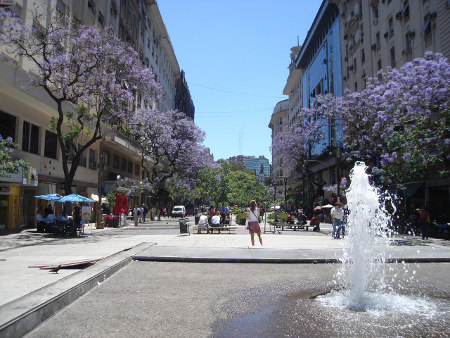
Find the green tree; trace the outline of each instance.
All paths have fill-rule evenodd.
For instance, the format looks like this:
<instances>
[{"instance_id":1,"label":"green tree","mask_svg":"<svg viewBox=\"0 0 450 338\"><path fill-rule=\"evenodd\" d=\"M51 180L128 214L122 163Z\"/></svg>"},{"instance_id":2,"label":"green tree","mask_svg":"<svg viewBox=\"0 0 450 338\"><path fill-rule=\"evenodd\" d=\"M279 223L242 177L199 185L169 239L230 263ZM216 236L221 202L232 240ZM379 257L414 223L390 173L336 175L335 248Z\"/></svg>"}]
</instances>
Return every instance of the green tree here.
<instances>
[{"instance_id":1,"label":"green tree","mask_svg":"<svg viewBox=\"0 0 450 338\"><path fill-rule=\"evenodd\" d=\"M228 201L233 204L237 204L241 206L248 205L250 200L256 200L260 204L265 202L268 196L267 188L260 182L256 178L256 176L243 171L231 171L229 174L229 186Z\"/></svg>"},{"instance_id":2,"label":"green tree","mask_svg":"<svg viewBox=\"0 0 450 338\"><path fill-rule=\"evenodd\" d=\"M198 187L194 190L194 194L196 199L208 199L214 201L216 207L220 202L226 202L230 187L229 186L229 176L228 178L229 171L227 163L222 163L222 165L215 164L211 166L207 166L199 171L198 183Z\"/></svg>"}]
</instances>

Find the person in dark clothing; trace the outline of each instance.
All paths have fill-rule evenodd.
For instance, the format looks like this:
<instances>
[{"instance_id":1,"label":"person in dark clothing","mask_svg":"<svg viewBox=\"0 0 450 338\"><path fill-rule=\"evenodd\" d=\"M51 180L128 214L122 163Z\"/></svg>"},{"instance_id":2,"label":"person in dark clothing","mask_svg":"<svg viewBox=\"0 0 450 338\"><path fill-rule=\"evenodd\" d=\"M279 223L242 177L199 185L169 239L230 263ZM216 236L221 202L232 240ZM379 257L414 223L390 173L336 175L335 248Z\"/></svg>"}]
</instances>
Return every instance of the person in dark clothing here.
<instances>
[{"instance_id":1,"label":"person in dark clothing","mask_svg":"<svg viewBox=\"0 0 450 338\"><path fill-rule=\"evenodd\" d=\"M48 205L44 210L44 217L46 217L50 214L54 214L52 207L51 203L50 205L49 203Z\"/></svg>"},{"instance_id":2,"label":"person in dark clothing","mask_svg":"<svg viewBox=\"0 0 450 338\"><path fill-rule=\"evenodd\" d=\"M418 215L417 219L419 223L420 229L421 227L422 238L423 240L428 239L430 223L431 223L429 214L425 208L418 208L417 207L416 212Z\"/></svg>"},{"instance_id":3,"label":"person in dark clothing","mask_svg":"<svg viewBox=\"0 0 450 338\"><path fill-rule=\"evenodd\" d=\"M77 202L73 208L73 214L72 212L73 222L72 235L76 236L77 229L80 227L81 221L81 208L79 204Z\"/></svg>"},{"instance_id":4,"label":"person in dark clothing","mask_svg":"<svg viewBox=\"0 0 450 338\"><path fill-rule=\"evenodd\" d=\"M146 215L149 209L147 208L149 207L144 204L142 204L143 212L143 216L142 214L143 220L144 223L145 221Z\"/></svg>"}]
</instances>

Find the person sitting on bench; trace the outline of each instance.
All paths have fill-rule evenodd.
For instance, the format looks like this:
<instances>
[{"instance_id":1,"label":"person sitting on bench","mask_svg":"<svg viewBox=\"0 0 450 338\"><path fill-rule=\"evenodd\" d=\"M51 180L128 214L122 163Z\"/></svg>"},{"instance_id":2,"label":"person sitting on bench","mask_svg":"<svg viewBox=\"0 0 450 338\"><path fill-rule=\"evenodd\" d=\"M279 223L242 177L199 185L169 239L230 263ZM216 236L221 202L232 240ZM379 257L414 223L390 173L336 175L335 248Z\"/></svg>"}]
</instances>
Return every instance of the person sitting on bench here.
<instances>
[{"instance_id":1,"label":"person sitting on bench","mask_svg":"<svg viewBox=\"0 0 450 338\"><path fill-rule=\"evenodd\" d=\"M315 214L311 219L310 224L312 226L314 226L313 231L320 231L320 223L317 217L316 216Z\"/></svg>"},{"instance_id":2,"label":"person sitting on bench","mask_svg":"<svg viewBox=\"0 0 450 338\"><path fill-rule=\"evenodd\" d=\"M218 211L213 217L212 215L211 222L211 227L215 227L220 228L220 220L221 222L220 212ZM211 233L213 233L213 229L211 229ZM220 234L220 229L218 231Z\"/></svg>"},{"instance_id":3,"label":"person sitting on bench","mask_svg":"<svg viewBox=\"0 0 450 338\"><path fill-rule=\"evenodd\" d=\"M223 222L224 226L228 226L231 225L231 216L230 212L227 212L225 216L225 218Z\"/></svg>"},{"instance_id":4,"label":"person sitting on bench","mask_svg":"<svg viewBox=\"0 0 450 338\"><path fill-rule=\"evenodd\" d=\"M200 217L198 223L199 226L208 226L208 218L206 214L206 212L203 212Z\"/></svg>"}]
</instances>

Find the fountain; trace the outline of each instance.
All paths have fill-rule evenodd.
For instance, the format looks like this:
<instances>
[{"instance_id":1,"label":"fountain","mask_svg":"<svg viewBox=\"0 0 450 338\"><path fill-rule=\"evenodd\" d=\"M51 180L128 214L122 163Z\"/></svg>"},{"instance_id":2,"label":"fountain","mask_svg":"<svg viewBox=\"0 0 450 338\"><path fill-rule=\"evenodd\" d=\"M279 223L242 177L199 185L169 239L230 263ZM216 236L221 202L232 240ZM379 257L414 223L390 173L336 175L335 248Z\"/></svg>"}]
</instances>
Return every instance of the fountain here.
<instances>
[{"instance_id":1,"label":"fountain","mask_svg":"<svg viewBox=\"0 0 450 338\"><path fill-rule=\"evenodd\" d=\"M348 210L350 211L346 228L348 233L343 242L343 252L342 265L334 280L340 291L333 290L330 294L317 298L323 303L344 308L356 312L393 310L400 311L432 311L433 305L426 300L397 294L392 287L395 282L396 273L388 282L387 275L390 267L387 261L389 257L388 250L392 236L388 226L391 220L391 216L387 211L385 206L388 202L395 211L395 207L388 198L380 198L380 194L376 187L370 184L369 177L366 171L366 164L357 161L350 175L351 183L347 192ZM405 263L402 280L409 274ZM411 276L407 277L410 281L414 279L415 270Z\"/></svg>"},{"instance_id":2,"label":"fountain","mask_svg":"<svg viewBox=\"0 0 450 338\"><path fill-rule=\"evenodd\" d=\"M293 269L285 266L267 267L276 276L281 273L284 279L274 278L275 282L252 288L246 288L223 305L219 312L228 314L230 321L217 320L214 327L214 335L218 337L241 336L276 337L306 336L333 337L386 337L399 336L403 337L448 336L450 309L450 300L447 263L391 263L396 241L390 229L391 216L386 207L392 210L393 206L389 196L381 198L379 191L371 185L364 162L357 162L351 173L351 183L347 193L349 213L346 228L346 236L343 241L331 243L342 245L341 264L301 264Z\"/></svg>"}]
</instances>

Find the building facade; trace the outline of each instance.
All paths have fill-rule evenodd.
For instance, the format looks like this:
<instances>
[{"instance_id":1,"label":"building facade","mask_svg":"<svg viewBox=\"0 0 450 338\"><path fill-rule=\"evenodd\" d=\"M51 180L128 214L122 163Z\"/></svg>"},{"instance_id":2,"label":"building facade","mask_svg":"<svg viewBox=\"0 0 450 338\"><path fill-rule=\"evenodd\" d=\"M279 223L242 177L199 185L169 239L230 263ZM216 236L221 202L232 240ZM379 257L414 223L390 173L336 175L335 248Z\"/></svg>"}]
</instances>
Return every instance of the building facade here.
<instances>
[{"instance_id":1,"label":"building facade","mask_svg":"<svg viewBox=\"0 0 450 338\"><path fill-rule=\"evenodd\" d=\"M315 96L328 92L340 97L344 90L360 91L366 88L367 79L376 75L379 70L389 67L396 68L417 57L423 57L425 51L439 52L448 58L450 50L450 3L445 0L323 0L320 8L302 45L291 48L291 61L288 79L282 94L289 95L289 118L291 122L296 119L302 107L311 107ZM311 208L314 202L329 197L329 192L324 192L321 187L338 183L346 173L341 166L342 127L340 121L323 121L322 127L323 141L313 146L301 177L303 203ZM444 197L445 201L449 201L450 191L448 179L436 179L424 182L423 194L427 204L439 204L434 196Z\"/></svg>"},{"instance_id":2,"label":"building facade","mask_svg":"<svg viewBox=\"0 0 450 338\"><path fill-rule=\"evenodd\" d=\"M270 122L268 126L271 130L271 134L272 140L281 132L289 127L290 100L284 100L277 103L273 111ZM283 167L283 159L281 155L272 151L272 161L271 180L273 185L277 191L281 191L280 189L284 186L283 177L288 177L292 174L287 172Z\"/></svg>"},{"instance_id":3,"label":"building facade","mask_svg":"<svg viewBox=\"0 0 450 338\"><path fill-rule=\"evenodd\" d=\"M341 51L343 58L342 68L343 76L343 87L355 91L359 91L365 88L367 79L376 75L379 70L389 67L398 68L415 58L423 57L426 51L439 52L450 58L450 3L445 0L425 0L421 1L405 0L375 0L371 1L351 0L341 0L336 2L339 7L341 42Z\"/></svg>"},{"instance_id":4,"label":"building facade","mask_svg":"<svg viewBox=\"0 0 450 338\"><path fill-rule=\"evenodd\" d=\"M27 160L31 166L31 175L26 176L21 173L10 173L4 177L0 177L0 228L9 230L35 226L35 215L37 210L44 207L45 201L37 200L33 196L49 193L63 193L64 174L62 168L62 155L55 135L49 128L52 117L57 116L56 105L43 90L35 88L22 88L27 79L24 70L30 66L21 58L14 63L0 62L0 134L5 138L9 136L18 144L18 149L13 152L13 157ZM137 92L134 103L136 108L143 107L164 110L176 109L177 82L182 75L167 32L159 11L156 1L140 0L51 0L40 3L30 0L15 0L11 1L0 1L0 6L6 7L20 17L25 24L34 26L33 12L45 13L47 18L38 24L43 25L55 15L69 14L73 19L88 25L109 26L123 40L131 44L138 52L143 65L152 69L164 92L164 99L160 102L144 102ZM95 143L85 152L73 181L72 192L89 197L100 196L110 191L116 191L118 183L128 187L142 179L142 162L137 144L126 136L114 130L103 140ZM185 95L184 99L189 101L193 107L190 95ZM183 73L183 81L187 85Z\"/></svg>"},{"instance_id":5,"label":"building facade","mask_svg":"<svg viewBox=\"0 0 450 338\"><path fill-rule=\"evenodd\" d=\"M254 171L255 174L260 182L264 182L265 178L266 177L270 176L270 164L268 159L263 156L256 157L254 156L248 156L241 155L237 156L231 157L227 160L233 161L240 162L244 164L247 169Z\"/></svg>"}]
</instances>

